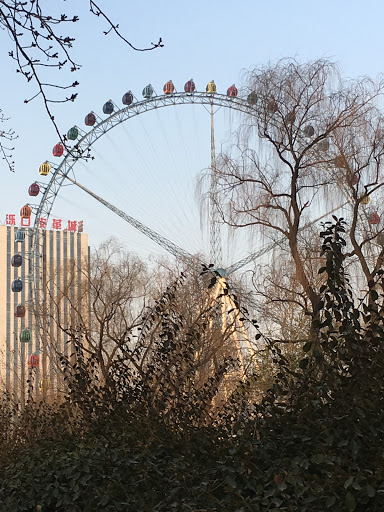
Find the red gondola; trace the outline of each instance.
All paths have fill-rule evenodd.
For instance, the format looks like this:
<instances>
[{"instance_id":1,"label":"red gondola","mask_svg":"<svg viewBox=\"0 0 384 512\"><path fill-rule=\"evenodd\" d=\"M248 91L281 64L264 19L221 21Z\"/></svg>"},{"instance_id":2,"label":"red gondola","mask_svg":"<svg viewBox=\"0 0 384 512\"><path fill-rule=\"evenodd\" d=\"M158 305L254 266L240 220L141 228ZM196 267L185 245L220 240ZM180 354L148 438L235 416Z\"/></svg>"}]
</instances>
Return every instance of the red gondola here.
<instances>
[{"instance_id":1,"label":"red gondola","mask_svg":"<svg viewBox=\"0 0 384 512\"><path fill-rule=\"evenodd\" d=\"M31 368L35 368L39 367L39 356L37 355L30 355L28 359L28 367Z\"/></svg>"},{"instance_id":2,"label":"red gondola","mask_svg":"<svg viewBox=\"0 0 384 512\"><path fill-rule=\"evenodd\" d=\"M63 155L64 151L64 146L60 143L55 145L52 151L53 155L53 156L57 157L61 157Z\"/></svg>"},{"instance_id":3,"label":"red gondola","mask_svg":"<svg viewBox=\"0 0 384 512\"><path fill-rule=\"evenodd\" d=\"M28 192L30 196L37 196L39 194L40 188L38 184L36 183L34 183L29 186Z\"/></svg>"},{"instance_id":4,"label":"red gondola","mask_svg":"<svg viewBox=\"0 0 384 512\"><path fill-rule=\"evenodd\" d=\"M168 95L173 93L175 90L174 84L173 84L172 80L170 80L164 85L163 90L164 94Z\"/></svg>"},{"instance_id":5,"label":"red gondola","mask_svg":"<svg viewBox=\"0 0 384 512\"><path fill-rule=\"evenodd\" d=\"M93 126L96 122L96 117L94 113L92 112L91 112L85 117L85 121L84 121L86 126Z\"/></svg>"},{"instance_id":6,"label":"red gondola","mask_svg":"<svg viewBox=\"0 0 384 512\"><path fill-rule=\"evenodd\" d=\"M194 92L196 87L194 82L193 79L190 79L184 86L184 91L187 93L192 93Z\"/></svg>"},{"instance_id":7,"label":"red gondola","mask_svg":"<svg viewBox=\"0 0 384 512\"><path fill-rule=\"evenodd\" d=\"M227 96L230 97L237 97L238 93L238 89L236 87L234 83L233 85L228 88L227 91Z\"/></svg>"},{"instance_id":8,"label":"red gondola","mask_svg":"<svg viewBox=\"0 0 384 512\"><path fill-rule=\"evenodd\" d=\"M372 225L376 225L380 223L380 216L375 212L370 215L369 222Z\"/></svg>"},{"instance_id":9,"label":"red gondola","mask_svg":"<svg viewBox=\"0 0 384 512\"><path fill-rule=\"evenodd\" d=\"M14 314L15 317L18 318L23 318L25 315L26 310L25 306L21 305L18 305Z\"/></svg>"}]
</instances>

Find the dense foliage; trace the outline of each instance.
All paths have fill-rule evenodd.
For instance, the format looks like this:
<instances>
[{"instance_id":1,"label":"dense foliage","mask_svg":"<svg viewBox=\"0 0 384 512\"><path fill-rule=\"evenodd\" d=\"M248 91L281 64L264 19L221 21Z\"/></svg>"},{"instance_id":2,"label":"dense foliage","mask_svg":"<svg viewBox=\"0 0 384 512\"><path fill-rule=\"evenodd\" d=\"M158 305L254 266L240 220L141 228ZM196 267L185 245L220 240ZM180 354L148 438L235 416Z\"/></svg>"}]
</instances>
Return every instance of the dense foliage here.
<instances>
[{"instance_id":1,"label":"dense foliage","mask_svg":"<svg viewBox=\"0 0 384 512\"><path fill-rule=\"evenodd\" d=\"M304 346L299 365L294 370L275 344L264 339L276 365L276 381L258 401L253 399L258 383L258 374L251 375L248 381L240 383L226 404L219 407L220 388L235 362L227 358L214 373L202 380L195 366L196 348L207 327L207 316L187 326L171 307L174 290L169 288L153 310L153 321L163 320L153 345L151 362L137 372L122 352L112 369L109 383L98 382L96 360L82 357L81 340L77 343L77 362L62 359L69 391L66 400L59 404L30 404L23 413L16 413L8 399L2 403L2 446L0 458L0 501L4 512L33 510L73 512L129 510L136 511L328 511L380 511L384 509L383 426L384 401L382 384L384 375L382 296L376 292L380 281L372 282L367 298L359 302L355 299L344 269L344 229L342 219L325 225L322 234L322 251L327 264L319 271L327 277L321 291L321 312L313 321L312 337Z\"/></svg>"}]
</instances>

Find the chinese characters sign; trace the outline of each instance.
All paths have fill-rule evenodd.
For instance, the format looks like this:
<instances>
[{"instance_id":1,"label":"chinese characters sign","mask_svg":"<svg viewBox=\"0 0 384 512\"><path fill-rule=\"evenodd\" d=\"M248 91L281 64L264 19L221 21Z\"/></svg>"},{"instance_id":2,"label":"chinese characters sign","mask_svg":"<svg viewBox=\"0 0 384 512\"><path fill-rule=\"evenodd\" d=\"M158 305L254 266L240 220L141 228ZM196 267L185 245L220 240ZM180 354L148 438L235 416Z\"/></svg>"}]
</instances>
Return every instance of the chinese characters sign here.
<instances>
[{"instance_id":1,"label":"chinese characters sign","mask_svg":"<svg viewBox=\"0 0 384 512\"><path fill-rule=\"evenodd\" d=\"M83 221L68 220L66 225L62 219L53 218L51 222L51 229L56 230L62 230L72 232L83 232ZM6 214L5 224L9 226L17 226L16 215L12 214ZM37 224L38 228L43 229L49 229L47 218L39 218ZM20 226L25 227L29 227L31 222L31 218L21 217Z\"/></svg>"}]
</instances>

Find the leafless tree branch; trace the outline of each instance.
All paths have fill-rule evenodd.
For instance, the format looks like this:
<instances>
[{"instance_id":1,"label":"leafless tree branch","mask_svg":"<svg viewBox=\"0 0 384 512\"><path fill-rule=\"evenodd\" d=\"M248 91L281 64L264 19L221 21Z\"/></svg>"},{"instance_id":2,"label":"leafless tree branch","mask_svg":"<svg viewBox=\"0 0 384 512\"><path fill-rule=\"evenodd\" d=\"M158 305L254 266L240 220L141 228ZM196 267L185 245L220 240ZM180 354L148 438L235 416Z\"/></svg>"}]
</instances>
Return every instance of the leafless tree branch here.
<instances>
[{"instance_id":1,"label":"leafless tree branch","mask_svg":"<svg viewBox=\"0 0 384 512\"><path fill-rule=\"evenodd\" d=\"M38 89L30 98L24 99L26 104L38 97L42 98L44 108L54 126L59 139L65 146L65 139L61 134L56 122L52 108L52 104L71 102L75 101L77 93L72 93L58 98L51 95L52 90L67 90L76 88L79 84L76 80L66 85L59 85L56 80L48 81L42 78L46 70L61 70L68 67L71 72L75 72L81 67L72 57L72 49L75 39L69 35L61 35L59 31L63 25L70 23L78 23L79 16L63 14L59 16L54 16L46 5L42 6L40 0L0 0L0 26L8 36L14 46L8 53L9 57L16 63L16 71L22 75L28 82L34 82ZM160 37L158 42L146 48L138 48L119 32L119 27L93 0L89 0L90 13L98 17L102 17L108 27L104 34L114 33L126 44L135 51L149 51L164 46ZM10 170L14 170L10 155L12 149L3 146L0 140L0 150ZM5 139L5 133L0 132L0 139Z\"/></svg>"}]
</instances>

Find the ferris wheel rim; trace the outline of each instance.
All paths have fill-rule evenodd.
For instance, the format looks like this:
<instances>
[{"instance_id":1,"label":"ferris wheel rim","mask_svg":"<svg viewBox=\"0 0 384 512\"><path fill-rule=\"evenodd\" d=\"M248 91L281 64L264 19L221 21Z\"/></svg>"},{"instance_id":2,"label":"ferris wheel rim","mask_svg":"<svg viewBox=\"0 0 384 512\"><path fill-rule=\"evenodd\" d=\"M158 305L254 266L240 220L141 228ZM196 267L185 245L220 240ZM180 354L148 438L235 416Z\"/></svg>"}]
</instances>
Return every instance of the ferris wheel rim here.
<instances>
[{"instance_id":1,"label":"ferris wheel rim","mask_svg":"<svg viewBox=\"0 0 384 512\"><path fill-rule=\"evenodd\" d=\"M40 255L41 238L43 233L40 233L39 220L43 215L45 219L49 219L54 202L66 178L78 161L86 159L84 155L99 139L113 128L134 117L164 107L183 105L205 105L222 107L253 115L255 115L255 106L248 103L246 99L218 93L196 92L176 92L169 94L157 95L131 104L114 112L105 119L101 120L78 140L72 149L67 150L58 166L52 165L52 175L48 183L42 187L44 191L41 199L38 205L31 205L35 216L34 223L30 230L30 260L31 264L29 272L30 296L32 301L36 292L35 269L39 266L33 263Z\"/></svg>"},{"instance_id":2,"label":"ferris wheel rim","mask_svg":"<svg viewBox=\"0 0 384 512\"><path fill-rule=\"evenodd\" d=\"M254 106L249 104L246 100L236 97L231 97L221 94L210 94L203 92L192 93L175 93L171 95L162 95L134 103L118 111L113 113L105 119L101 121L82 137L75 145L75 152L68 151L58 166L53 168L54 172L49 182L46 186L41 200L38 206L34 205L33 208L35 216L34 224L32 228L34 232L38 227L38 220L43 212L49 218L51 207L47 210L43 210L43 206L52 197L51 205L67 175L72 169L78 161L84 159L83 152L88 149L99 139L113 128L131 118L156 109L170 106L198 104L205 105L212 105L228 108L249 114L253 114L255 110ZM51 191L52 187L59 182L58 187ZM132 114L123 117L125 113L130 113L132 110Z\"/></svg>"}]
</instances>

